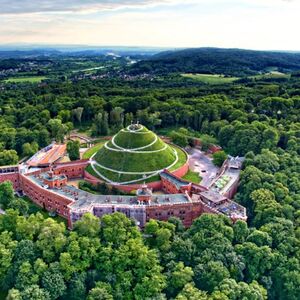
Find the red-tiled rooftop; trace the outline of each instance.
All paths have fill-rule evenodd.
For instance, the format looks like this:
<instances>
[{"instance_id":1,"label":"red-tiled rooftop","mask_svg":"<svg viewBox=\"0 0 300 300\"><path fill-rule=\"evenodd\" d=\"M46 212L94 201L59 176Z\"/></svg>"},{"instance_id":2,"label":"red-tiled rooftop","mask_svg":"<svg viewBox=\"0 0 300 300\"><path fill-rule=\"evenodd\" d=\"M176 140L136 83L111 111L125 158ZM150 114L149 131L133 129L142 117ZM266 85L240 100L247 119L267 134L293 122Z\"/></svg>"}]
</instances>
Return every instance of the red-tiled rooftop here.
<instances>
[{"instance_id":1,"label":"red-tiled rooftop","mask_svg":"<svg viewBox=\"0 0 300 300\"><path fill-rule=\"evenodd\" d=\"M51 144L45 148L36 153L36 154L27 161L27 164L34 167L35 166L46 166L51 164L55 162L60 158L63 157L66 151L66 145L64 144Z\"/></svg>"}]
</instances>

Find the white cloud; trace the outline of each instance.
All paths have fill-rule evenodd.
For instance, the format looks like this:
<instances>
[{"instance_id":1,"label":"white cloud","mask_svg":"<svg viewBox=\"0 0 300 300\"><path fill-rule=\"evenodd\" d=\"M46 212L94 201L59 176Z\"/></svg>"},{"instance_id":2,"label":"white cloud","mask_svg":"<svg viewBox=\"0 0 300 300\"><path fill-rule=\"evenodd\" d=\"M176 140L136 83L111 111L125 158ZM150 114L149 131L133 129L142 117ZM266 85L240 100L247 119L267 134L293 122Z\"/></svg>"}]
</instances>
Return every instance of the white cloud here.
<instances>
[{"instance_id":1,"label":"white cloud","mask_svg":"<svg viewBox=\"0 0 300 300\"><path fill-rule=\"evenodd\" d=\"M0 19L0 43L37 43L111 45L129 45L190 47L207 46L230 47L261 49L277 49L300 50L300 41L297 37L298 25L299 0L290 1L284 0L170 0L160 1L156 0L98 1L87 0L87 1L72 0L65 4L61 1L41 1L38 9L29 9L29 1L23 0L22 10L15 8L13 4L20 1L11 0L12 6L10 10L11 14L3 14ZM55 9L61 13L48 13L44 12L46 4L51 6L50 12ZM110 6L111 12L91 13L95 8L107 10ZM3 13L2 6L4 1L0 0L0 8ZM131 9L120 10L127 6ZM68 13L73 10L79 13ZM61 6L55 4L59 2Z\"/></svg>"},{"instance_id":2,"label":"white cloud","mask_svg":"<svg viewBox=\"0 0 300 300\"><path fill-rule=\"evenodd\" d=\"M177 0L83 0L69 0L65 1L59 0L41 0L37 1L31 0L23 0L20 4L20 0L0 0L0 14L18 14L37 13L66 12L64 13L73 12L87 12L111 10L128 7L139 7L149 5L161 4L173 2Z\"/></svg>"}]
</instances>

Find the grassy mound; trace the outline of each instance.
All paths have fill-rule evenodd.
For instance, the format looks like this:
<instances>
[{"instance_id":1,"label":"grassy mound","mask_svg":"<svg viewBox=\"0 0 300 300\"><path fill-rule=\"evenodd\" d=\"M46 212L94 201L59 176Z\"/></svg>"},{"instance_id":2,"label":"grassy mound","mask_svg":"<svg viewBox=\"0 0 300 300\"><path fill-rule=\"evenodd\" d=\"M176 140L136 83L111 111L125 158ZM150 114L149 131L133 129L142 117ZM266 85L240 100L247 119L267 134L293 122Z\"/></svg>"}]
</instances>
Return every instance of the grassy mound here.
<instances>
[{"instance_id":1,"label":"grassy mound","mask_svg":"<svg viewBox=\"0 0 300 300\"><path fill-rule=\"evenodd\" d=\"M123 148L130 149L141 147L145 146L151 143L156 139L156 135L155 134L144 127L142 127L142 130L132 132L127 129L122 130L116 135L114 140L117 145Z\"/></svg>"},{"instance_id":2,"label":"grassy mound","mask_svg":"<svg viewBox=\"0 0 300 300\"><path fill-rule=\"evenodd\" d=\"M148 172L144 176L150 176L149 172L156 172L173 165L170 169L179 168L186 160L186 154L180 149L166 144L158 137L155 134L144 127L140 127L139 130L133 131L126 129L121 130L116 136L98 151L94 157L95 162L98 163L95 167L98 172L110 180L117 182L124 182L143 178L144 172ZM138 172L142 174L126 174L126 172ZM119 172L115 172L104 168L108 168Z\"/></svg>"}]
</instances>

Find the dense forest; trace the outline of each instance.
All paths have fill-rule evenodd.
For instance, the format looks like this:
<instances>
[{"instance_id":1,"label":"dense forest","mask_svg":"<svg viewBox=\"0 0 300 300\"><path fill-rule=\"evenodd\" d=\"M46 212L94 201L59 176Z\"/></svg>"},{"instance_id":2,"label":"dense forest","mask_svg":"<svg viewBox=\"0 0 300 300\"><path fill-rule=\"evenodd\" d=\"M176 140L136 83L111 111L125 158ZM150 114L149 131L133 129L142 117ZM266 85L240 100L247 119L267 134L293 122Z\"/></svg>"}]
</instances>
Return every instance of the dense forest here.
<instances>
[{"instance_id":1,"label":"dense forest","mask_svg":"<svg viewBox=\"0 0 300 300\"><path fill-rule=\"evenodd\" d=\"M159 74L164 74L180 72L187 73L223 74L233 76L247 76L256 74L259 72L264 72L271 68L275 68L283 72L300 70L300 53L287 53L264 51L259 51L235 49L209 48L196 48L194 49L188 49L162 52L155 55L132 66L131 71L132 74L150 73Z\"/></svg>"},{"instance_id":2,"label":"dense forest","mask_svg":"<svg viewBox=\"0 0 300 300\"><path fill-rule=\"evenodd\" d=\"M300 79L296 77L284 80L241 80L230 84L210 85L176 75L146 79L124 80L116 77L91 80L70 81L66 80L39 84L2 84L0 96L0 165L13 164L50 143L54 139L60 141L74 128L94 136L112 134L134 119L159 132L167 133L183 127L193 134L205 136L218 142L228 154L246 156L241 178L241 182L235 200L246 207L249 218L247 223L240 221L233 224L226 217L213 215L203 215L195 221L191 228L184 229L179 219L172 218L167 222L150 221L142 232L131 221L121 214L107 215L100 220L88 214L77 224L73 231L66 230L65 224L37 213L30 213L24 203L13 195L12 187L7 183L0 185L0 203L7 213L0 216L0 283L4 298L13 300L20 299L175 299L180 300L197 299L250 299L256 300L265 299L296 300L300 298L300 178Z\"/></svg>"}]
</instances>

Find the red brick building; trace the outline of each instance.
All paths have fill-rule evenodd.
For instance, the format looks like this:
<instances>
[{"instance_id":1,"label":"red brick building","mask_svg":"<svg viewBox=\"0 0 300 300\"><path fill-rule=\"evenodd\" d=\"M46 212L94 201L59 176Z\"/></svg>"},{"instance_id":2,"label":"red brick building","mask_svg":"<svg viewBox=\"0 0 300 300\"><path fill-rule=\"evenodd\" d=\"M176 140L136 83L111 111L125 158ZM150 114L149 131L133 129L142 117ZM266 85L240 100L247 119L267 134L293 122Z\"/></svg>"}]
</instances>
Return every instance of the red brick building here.
<instances>
[{"instance_id":1,"label":"red brick building","mask_svg":"<svg viewBox=\"0 0 300 300\"><path fill-rule=\"evenodd\" d=\"M167 171L162 172L160 185L166 194L153 194L152 189L145 185L139 185L135 196L94 195L81 190L73 186L67 184L68 179L81 178L85 176L85 169L89 163L88 159L58 164L43 169L39 169L32 172L28 167L24 166L20 167L16 166L4 167L0 168L0 182L8 180L12 182L16 191L21 191L38 205L49 211L54 212L68 220L69 229L85 213L89 212L99 217L109 213L120 212L124 213L128 217L133 218L140 227L144 227L146 222L152 219L166 221L171 217L177 217L182 221L185 226L190 226L194 219L205 213L223 214L231 218L234 222L239 219L246 220L247 218L245 208L230 200L226 196L219 193L218 191L210 190L199 185L188 182L173 174Z\"/></svg>"},{"instance_id":2,"label":"red brick building","mask_svg":"<svg viewBox=\"0 0 300 300\"><path fill-rule=\"evenodd\" d=\"M19 166L3 166L5 167L0 167L0 183L5 182L3 181L8 181L12 182L14 190L17 191L21 190L20 182L19 177Z\"/></svg>"}]
</instances>

